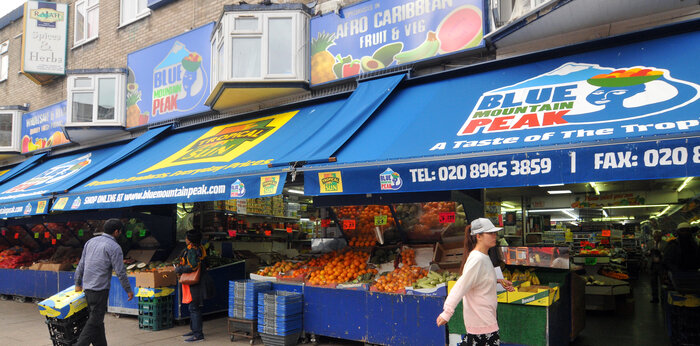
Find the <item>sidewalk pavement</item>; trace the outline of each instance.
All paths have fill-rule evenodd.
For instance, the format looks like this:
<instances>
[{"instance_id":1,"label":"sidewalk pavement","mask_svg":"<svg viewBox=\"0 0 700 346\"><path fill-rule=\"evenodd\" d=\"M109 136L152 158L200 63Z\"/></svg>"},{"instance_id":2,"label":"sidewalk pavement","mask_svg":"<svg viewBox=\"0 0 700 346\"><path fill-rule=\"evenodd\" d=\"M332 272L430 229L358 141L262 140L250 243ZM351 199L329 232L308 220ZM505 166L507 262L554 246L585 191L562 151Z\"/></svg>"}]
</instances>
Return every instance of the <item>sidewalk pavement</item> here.
<instances>
[{"instance_id":1,"label":"sidewalk pavement","mask_svg":"<svg viewBox=\"0 0 700 346\"><path fill-rule=\"evenodd\" d=\"M44 316L40 315L36 304L31 302L0 301L0 344L8 345L51 346L52 344ZM187 344L181 336L189 331L189 325L186 320L184 325L176 325L172 328L159 331L142 330L138 328L138 320L136 316L115 315L107 313L105 320L106 336L109 344L122 346L137 345L162 345ZM205 341L192 343L198 345L229 345L236 346L249 345L249 339L238 337L231 343L227 328L227 317L218 317L210 318L205 317L204 326ZM359 343L333 339L323 339L319 345L363 345ZM259 337L255 342L256 345L263 345Z\"/></svg>"}]
</instances>

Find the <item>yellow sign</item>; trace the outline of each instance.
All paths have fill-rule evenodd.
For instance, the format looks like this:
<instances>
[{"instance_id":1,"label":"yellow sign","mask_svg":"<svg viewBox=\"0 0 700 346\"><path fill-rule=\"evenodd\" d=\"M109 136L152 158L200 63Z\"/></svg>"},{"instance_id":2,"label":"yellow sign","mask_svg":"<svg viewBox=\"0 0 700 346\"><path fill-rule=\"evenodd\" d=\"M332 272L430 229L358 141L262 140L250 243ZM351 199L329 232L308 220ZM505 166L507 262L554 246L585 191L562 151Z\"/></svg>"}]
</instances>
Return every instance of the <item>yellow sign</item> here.
<instances>
[{"instance_id":1,"label":"yellow sign","mask_svg":"<svg viewBox=\"0 0 700 346\"><path fill-rule=\"evenodd\" d=\"M36 212L40 214L43 213L44 213L47 203L47 201L43 200L39 201L38 201L37 205L37 209Z\"/></svg>"},{"instance_id":2,"label":"yellow sign","mask_svg":"<svg viewBox=\"0 0 700 346\"><path fill-rule=\"evenodd\" d=\"M64 209L66 204L68 200L68 197L63 197L59 199L58 199L55 205L54 204L54 209L60 210Z\"/></svg>"},{"instance_id":3,"label":"yellow sign","mask_svg":"<svg viewBox=\"0 0 700 346\"><path fill-rule=\"evenodd\" d=\"M272 195L276 194L278 188L279 182L279 176L276 175L272 176L262 176L260 182L260 196Z\"/></svg>"},{"instance_id":4,"label":"yellow sign","mask_svg":"<svg viewBox=\"0 0 700 346\"><path fill-rule=\"evenodd\" d=\"M318 173L319 179L320 189L320 193L338 193L343 192L342 177L340 171L334 171L330 172L326 172Z\"/></svg>"},{"instance_id":5,"label":"yellow sign","mask_svg":"<svg viewBox=\"0 0 700 346\"><path fill-rule=\"evenodd\" d=\"M289 121L299 110L247 121L217 126L212 128L190 144L164 160L139 173L140 174L160 169L182 165L213 162L230 162L262 142Z\"/></svg>"}]
</instances>

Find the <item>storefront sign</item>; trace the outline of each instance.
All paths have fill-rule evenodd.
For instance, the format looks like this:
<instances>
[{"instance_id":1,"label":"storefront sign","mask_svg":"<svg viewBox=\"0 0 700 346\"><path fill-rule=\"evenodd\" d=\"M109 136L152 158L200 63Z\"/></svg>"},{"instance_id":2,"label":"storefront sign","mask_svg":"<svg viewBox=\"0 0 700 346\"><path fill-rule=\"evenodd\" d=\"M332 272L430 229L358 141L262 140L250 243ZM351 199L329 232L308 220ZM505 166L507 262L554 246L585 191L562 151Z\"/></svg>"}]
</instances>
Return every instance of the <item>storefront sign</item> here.
<instances>
[{"instance_id":1,"label":"storefront sign","mask_svg":"<svg viewBox=\"0 0 700 346\"><path fill-rule=\"evenodd\" d=\"M25 4L22 58L22 72L35 82L42 84L48 81L39 75L65 75L66 61L68 14L68 5L52 2L30 1Z\"/></svg>"},{"instance_id":2,"label":"storefront sign","mask_svg":"<svg viewBox=\"0 0 700 346\"><path fill-rule=\"evenodd\" d=\"M333 172L327 172L319 173L319 179L321 183L321 193L338 193L343 191L342 180L342 176L340 171L335 171Z\"/></svg>"},{"instance_id":3,"label":"storefront sign","mask_svg":"<svg viewBox=\"0 0 700 346\"><path fill-rule=\"evenodd\" d=\"M65 124L67 118L66 107L66 100L33 112L27 113L22 116L21 141L21 152L24 154L32 151L56 146L69 143L62 129Z\"/></svg>"},{"instance_id":4,"label":"storefront sign","mask_svg":"<svg viewBox=\"0 0 700 346\"><path fill-rule=\"evenodd\" d=\"M11 203L4 203L0 208L0 217L5 218L21 216L45 214L49 210L45 207L48 205L48 200L35 200L33 201L26 201Z\"/></svg>"},{"instance_id":5,"label":"storefront sign","mask_svg":"<svg viewBox=\"0 0 700 346\"><path fill-rule=\"evenodd\" d=\"M401 65L475 48L483 47L484 24L483 1L477 0L462 0L440 1L372 0L343 8L338 14L332 13L313 18L311 22L311 84L318 84Z\"/></svg>"},{"instance_id":6,"label":"storefront sign","mask_svg":"<svg viewBox=\"0 0 700 346\"><path fill-rule=\"evenodd\" d=\"M127 62L130 72L129 80L127 86L127 127L134 127L181 117L211 110L203 103L209 94L210 62L210 53L209 40L213 27L212 23L159 43L128 55Z\"/></svg>"}]
</instances>

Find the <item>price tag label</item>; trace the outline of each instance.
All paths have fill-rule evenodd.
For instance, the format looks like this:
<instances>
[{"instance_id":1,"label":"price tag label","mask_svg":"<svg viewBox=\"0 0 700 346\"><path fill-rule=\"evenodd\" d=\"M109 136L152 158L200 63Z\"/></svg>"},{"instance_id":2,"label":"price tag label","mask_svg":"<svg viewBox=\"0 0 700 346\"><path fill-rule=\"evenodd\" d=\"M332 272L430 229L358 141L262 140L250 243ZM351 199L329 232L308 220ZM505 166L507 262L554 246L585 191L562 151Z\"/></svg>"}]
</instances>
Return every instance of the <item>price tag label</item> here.
<instances>
[{"instance_id":1,"label":"price tag label","mask_svg":"<svg viewBox=\"0 0 700 346\"><path fill-rule=\"evenodd\" d=\"M45 232L44 235L44 236L46 239L50 238L50 234L49 232Z\"/></svg>"},{"instance_id":2,"label":"price tag label","mask_svg":"<svg viewBox=\"0 0 700 346\"><path fill-rule=\"evenodd\" d=\"M80 237L84 236L84 231L83 229L79 229L78 233L78 237L79 235Z\"/></svg>"},{"instance_id":3,"label":"price tag label","mask_svg":"<svg viewBox=\"0 0 700 346\"><path fill-rule=\"evenodd\" d=\"M37 232L38 233L34 233L34 238L37 239L39 238L39 233Z\"/></svg>"},{"instance_id":4,"label":"price tag label","mask_svg":"<svg viewBox=\"0 0 700 346\"><path fill-rule=\"evenodd\" d=\"M228 233L229 237L236 237L237 233L237 231L235 230L228 230Z\"/></svg>"},{"instance_id":5,"label":"price tag label","mask_svg":"<svg viewBox=\"0 0 700 346\"><path fill-rule=\"evenodd\" d=\"M609 239L602 239L601 242L601 244L608 244L610 243Z\"/></svg>"},{"instance_id":6,"label":"price tag label","mask_svg":"<svg viewBox=\"0 0 700 346\"><path fill-rule=\"evenodd\" d=\"M4 230L1 231L3 236L6 236L6 230L2 229Z\"/></svg>"},{"instance_id":7,"label":"price tag label","mask_svg":"<svg viewBox=\"0 0 700 346\"><path fill-rule=\"evenodd\" d=\"M270 230L265 230L264 233L266 236L270 236L272 235L272 231Z\"/></svg>"},{"instance_id":8,"label":"price tag label","mask_svg":"<svg viewBox=\"0 0 700 346\"><path fill-rule=\"evenodd\" d=\"M145 237L146 234L146 230L145 229L141 229L139 233L140 238L141 237Z\"/></svg>"},{"instance_id":9,"label":"price tag label","mask_svg":"<svg viewBox=\"0 0 700 346\"><path fill-rule=\"evenodd\" d=\"M455 217L455 212L443 212L439 213L439 223L454 223L455 221L456 215Z\"/></svg>"},{"instance_id":10,"label":"price tag label","mask_svg":"<svg viewBox=\"0 0 700 346\"><path fill-rule=\"evenodd\" d=\"M51 243L52 245L56 245L57 241L56 239L51 239Z\"/></svg>"},{"instance_id":11,"label":"price tag label","mask_svg":"<svg viewBox=\"0 0 700 346\"><path fill-rule=\"evenodd\" d=\"M290 234L293 232L292 228L290 227L286 227L286 232Z\"/></svg>"},{"instance_id":12,"label":"price tag label","mask_svg":"<svg viewBox=\"0 0 700 346\"><path fill-rule=\"evenodd\" d=\"M387 215L378 215L374 216L374 224L378 226L381 225L386 225L387 223Z\"/></svg>"},{"instance_id":13,"label":"price tag label","mask_svg":"<svg viewBox=\"0 0 700 346\"><path fill-rule=\"evenodd\" d=\"M322 219L321 222L321 227L330 227L331 220L329 219Z\"/></svg>"},{"instance_id":14,"label":"price tag label","mask_svg":"<svg viewBox=\"0 0 700 346\"><path fill-rule=\"evenodd\" d=\"M62 237L62 234L60 233L59 232L56 236L56 237L59 241Z\"/></svg>"},{"instance_id":15,"label":"price tag label","mask_svg":"<svg viewBox=\"0 0 700 346\"><path fill-rule=\"evenodd\" d=\"M129 238L133 237L132 236L132 231L127 231L126 233L126 237Z\"/></svg>"},{"instance_id":16,"label":"price tag label","mask_svg":"<svg viewBox=\"0 0 700 346\"><path fill-rule=\"evenodd\" d=\"M19 233L15 233L14 235L14 239L19 239Z\"/></svg>"},{"instance_id":17,"label":"price tag label","mask_svg":"<svg viewBox=\"0 0 700 346\"><path fill-rule=\"evenodd\" d=\"M602 236L605 237L610 237L611 235L611 230L602 230Z\"/></svg>"},{"instance_id":18,"label":"price tag label","mask_svg":"<svg viewBox=\"0 0 700 346\"><path fill-rule=\"evenodd\" d=\"M597 258L595 257L591 257L589 258L585 258L585 265L596 265L597 263Z\"/></svg>"},{"instance_id":19,"label":"price tag label","mask_svg":"<svg viewBox=\"0 0 700 346\"><path fill-rule=\"evenodd\" d=\"M354 230L356 227L356 223L354 219L349 219L351 220L343 220L343 229L346 230Z\"/></svg>"}]
</instances>

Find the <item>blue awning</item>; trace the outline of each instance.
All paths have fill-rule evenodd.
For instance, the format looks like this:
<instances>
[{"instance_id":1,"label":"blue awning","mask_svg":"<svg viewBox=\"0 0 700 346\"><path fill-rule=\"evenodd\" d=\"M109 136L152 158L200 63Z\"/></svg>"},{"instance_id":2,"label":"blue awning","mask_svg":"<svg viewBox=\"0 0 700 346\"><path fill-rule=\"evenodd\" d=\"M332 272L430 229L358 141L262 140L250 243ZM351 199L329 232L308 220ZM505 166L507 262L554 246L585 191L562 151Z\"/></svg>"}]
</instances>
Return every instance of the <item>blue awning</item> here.
<instances>
[{"instance_id":1,"label":"blue awning","mask_svg":"<svg viewBox=\"0 0 700 346\"><path fill-rule=\"evenodd\" d=\"M4 183L4 182L9 180L25 171L30 168L34 165L42 158L47 155L45 152L40 154L34 155L28 158L19 164L15 166L7 172L1 175L0 176L0 184Z\"/></svg>"},{"instance_id":2,"label":"blue awning","mask_svg":"<svg viewBox=\"0 0 700 346\"><path fill-rule=\"evenodd\" d=\"M303 161L328 162L330 157L372 113L387 97L404 76L398 75L359 83L357 90L349 98L331 99L321 103L283 111L269 112L263 117L186 130L168 135L147 148L136 153L81 184L56 200L51 210L75 210L113 208L138 205L182 203L271 196L282 193L290 163Z\"/></svg>"},{"instance_id":3,"label":"blue awning","mask_svg":"<svg viewBox=\"0 0 700 346\"><path fill-rule=\"evenodd\" d=\"M305 166L305 194L311 195L403 192L523 186L540 184L683 177L697 175L700 170L700 100L700 70L691 58L700 55L700 31L691 31L640 42L523 64L519 60L499 61L449 73L410 80L338 151L336 163Z\"/></svg>"},{"instance_id":4,"label":"blue awning","mask_svg":"<svg viewBox=\"0 0 700 346\"><path fill-rule=\"evenodd\" d=\"M72 154L50 157L45 161L40 163L36 162L12 179L0 185L0 217L8 217L43 214L48 213L48 203L55 193L62 192L103 169L118 162L131 153L138 150L161 134L168 127L164 127L149 131L138 138L127 143Z\"/></svg>"}]
</instances>

